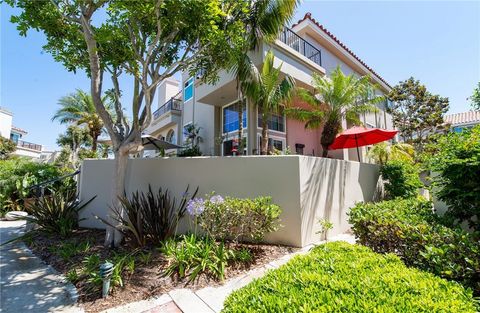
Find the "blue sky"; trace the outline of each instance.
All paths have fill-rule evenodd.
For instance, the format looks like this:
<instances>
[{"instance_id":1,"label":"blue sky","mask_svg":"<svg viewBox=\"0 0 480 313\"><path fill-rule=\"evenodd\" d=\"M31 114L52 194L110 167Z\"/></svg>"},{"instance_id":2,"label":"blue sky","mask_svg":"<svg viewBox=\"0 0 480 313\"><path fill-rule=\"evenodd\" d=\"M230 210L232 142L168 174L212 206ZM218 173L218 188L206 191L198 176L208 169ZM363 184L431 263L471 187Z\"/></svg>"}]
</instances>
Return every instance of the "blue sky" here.
<instances>
[{"instance_id":1,"label":"blue sky","mask_svg":"<svg viewBox=\"0 0 480 313\"><path fill-rule=\"evenodd\" d=\"M480 1L463 2L425 1L426 2L400 1L345 2L305 1L300 6L294 20L302 18L306 12L311 12L313 17L327 28L378 73L392 85L413 76L425 84L430 91L450 98L450 113L465 111L470 109L467 98L480 78ZM78 88L89 90L89 81L84 73L75 74L65 71L61 64L55 63L50 55L42 52L42 46L45 42L43 34L32 32L25 38L19 36L13 24L8 21L14 10L1 3L0 43L1 47L0 105L9 108L14 114L14 125L29 131L25 140L45 145L47 149L55 148L56 136L66 128L50 119L56 109L58 99ZM126 96L130 92L125 90Z\"/></svg>"}]
</instances>

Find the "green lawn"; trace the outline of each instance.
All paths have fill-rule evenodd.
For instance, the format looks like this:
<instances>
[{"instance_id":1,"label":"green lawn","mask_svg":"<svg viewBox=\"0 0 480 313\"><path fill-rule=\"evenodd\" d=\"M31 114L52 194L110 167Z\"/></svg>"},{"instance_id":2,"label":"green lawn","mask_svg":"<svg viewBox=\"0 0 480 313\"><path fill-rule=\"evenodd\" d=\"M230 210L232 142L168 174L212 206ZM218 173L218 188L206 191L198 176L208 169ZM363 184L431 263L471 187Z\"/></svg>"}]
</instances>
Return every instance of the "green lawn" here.
<instances>
[{"instance_id":1,"label":"green lawn","mask_svg":"<svg viewBox=\"0 0 480 313\"><path fill-rule=\"evenodd\" d=\"M296 257L278 269L270 271L267 275L234 292L227 298L223 312L375 312L476 312L475 304L470 291L465 290L459 283L447 281L432 274L406 267L398 257L389 254L381 255L373 252L368 248L341 242L333 242L316 247L307 255Z\"/></svg>"}]
</instances>

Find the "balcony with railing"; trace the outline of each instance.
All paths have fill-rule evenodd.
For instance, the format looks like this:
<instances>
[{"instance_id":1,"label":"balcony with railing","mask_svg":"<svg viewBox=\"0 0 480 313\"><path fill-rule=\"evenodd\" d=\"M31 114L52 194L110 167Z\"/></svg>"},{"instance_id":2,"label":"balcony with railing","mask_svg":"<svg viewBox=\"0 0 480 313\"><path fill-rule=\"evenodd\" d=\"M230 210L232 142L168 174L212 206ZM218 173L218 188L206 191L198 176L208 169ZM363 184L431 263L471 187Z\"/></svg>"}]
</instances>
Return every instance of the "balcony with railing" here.
<instances>
[{"instance_id":1,"label":"balcony with railing","mask_svg":"<svg viewBox=\"0 0 480 313\"><path fill-rule=\"evenodd\" d=\"M17 147L27 149L38 151L42 152L42 145L32 143L21 140L18 140L17 143Z\"/></svg>"},{"instance_id":2,"label":"balcony with railing","mask_svg":"<svg viewBox=\"0 0 480 313\"><path fill-rule=\"evenodd\" d=\"M321 51L310 43L301 37L292 30L285 26L283 30L280 34L278 39L285 44L296 51L315 63L321 66L322 65L321 60Z\"/></svg>"},{"instance_id":3,"label":"balcony with railing","mask_svg":"<svg viewBox=\"0 0 480 313\"><path fill-rule=\"evenodd\" d=\"M155 111L154 110L153 115L154 119L158 119L161 116L169 112L172 112L181 113L182 107L182 100L174 98L172 98L169 100L159 108Z\"/></svg>"}]
</instances>

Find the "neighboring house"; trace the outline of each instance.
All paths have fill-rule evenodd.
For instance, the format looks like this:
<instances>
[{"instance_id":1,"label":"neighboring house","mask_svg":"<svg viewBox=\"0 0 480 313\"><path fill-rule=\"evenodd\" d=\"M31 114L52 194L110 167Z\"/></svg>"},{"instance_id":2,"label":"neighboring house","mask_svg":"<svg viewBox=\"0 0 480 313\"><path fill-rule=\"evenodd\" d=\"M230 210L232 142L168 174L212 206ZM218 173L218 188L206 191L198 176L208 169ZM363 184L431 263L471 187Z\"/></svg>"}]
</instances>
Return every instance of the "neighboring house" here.
<instances>
[{"instance_id":1,"label":"neighboring house","mask_svg":"<svg viewBox=\"0 0 480 313\"><path fill-rule=\"evenodd\" d=\"M149 127L144 131L146 133L174 144L182 145L182 132L183 128L182 111L183 103L181 93L180 83L172 77L161 82L157 89L155 102L156 100L158 102L158 106L152 114L152 120ZM144 152L147 157L153 154L153 152ZM169 154L175 153L175 151L165 151Z\"/></svg>"},{"instance_id":2,"label":"neighboring house","mask_svg":"<svg viewBox=\"0 0 480 313\"><path fill-rule=\"evenodd\" d=\"M445 114L444 119L445 123L450 125L450 129L455 132L460 132L464 129L468 129L480 124L480 111L470 111L466 112L458 113L446 115Z\"/></svg>"},{"instance_id":3,"label":"neighboring house","mask_svg":"<svg viewBox=\"0 0 480 313\"><path fill-rule=\"evenodd\" d=\"M0 108L0 136L7 138L13 141L17 145L16 151L12 153L14 155L27 157L35 159L39 159L42 154L42 145L37 144L25 141L22 139L28 132L12 125L13 119L13 114L5 108Z\"/></svg>"},{"instance_id":4,"label":"neighboring house","mask_svg":"<svg viewBox=\"0 0 480 313\"><path fill-rule=\"evenodd\" d=\"M180 135L184 126L193 123L201 128L200 135L203 139L200 145L202 153L206 155L232 155L236 149L238 140L238 115L239 107L235 80L232 74L221 70L218 82L213 85L202 83L200 77L190 77L187 72L182 75L182 91L179 90L179 84L172 80L165 81L158 87L159 109L154 112L151 126L147 129L147 133L162 136L168 140L173 137L178 145L184 141ZM369 75L378 88L377 95L387 94L391 89L390 85L334 36L308 14L290 28L286 27L275 42L271 45L264 43L249 56L259 68L268 50L272 49L275 55L275 68L283 63L281 71L295 79L297 86L312 89L312 73L327 76L339 65L345 74ZM320 141L321 130L306 130L302 122L288 118L282 114L273 115L269 123L269 144L278 150L285 151L288 147L292 153L319 156L322 152ZM246 143L244 154L249 155L260 154L261 124L256 107L249 101L243 111L244 139ZM362 121L366 127L393 128L391 116L386 111L386 103L378 105L378 112L361 116ZM328 152L331 157L348 160L358 160L355 148ZM294 105L302 106L302 102L294 100ZM343 122L343 129L351 126ZM362 148L362 157L366 152L366 148Z\"/></svg>"}]
</instances>

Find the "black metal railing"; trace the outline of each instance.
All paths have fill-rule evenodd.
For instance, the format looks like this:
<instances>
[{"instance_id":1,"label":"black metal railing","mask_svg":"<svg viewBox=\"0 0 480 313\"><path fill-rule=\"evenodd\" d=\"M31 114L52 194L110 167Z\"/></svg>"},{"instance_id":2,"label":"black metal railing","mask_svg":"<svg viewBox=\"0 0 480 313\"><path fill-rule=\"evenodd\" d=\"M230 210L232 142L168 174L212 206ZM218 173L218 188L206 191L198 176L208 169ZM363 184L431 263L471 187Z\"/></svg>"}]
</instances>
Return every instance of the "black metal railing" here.
<instances>
[{"instance_id":1,"label":"black metal railing","mask_svg":"<svg viewBox=\"0 0 480 313\"><path fill-rule=\"evenodd\" d=\"M172 98L155 111L154 110L153 115L154 119L156 119L168 112L173 111L181 112L181 107L182 101L179 99Z\"/></svg>"},{"instance_id":2,"label":"black metal railing","mask_svg":"<svg viewBox=\"0 0 480 313\"><path fill-rule=\"evenodd\" d=\"M81 170L78 170L74 172L63 176L58 177L33 185L28 188L28 190L33 190L33 194L38 197L40 197L44 195L45 190L48 186L53 184L59 181L61 181L71 177L75 177L81 173Z\"/></svg>"},{"instance_id":3,"label":"black metal railing","mask_svg":"<svg viewBox=\"0 0 480 313\"><path fill-rule=\"evenodd\" d=\"M301 37L292 30L285 26L283 30L279 36L279 40L290 47L306 57L315 63L321 66L321 51L317 48Z\"/></svg>"},{"instance_id":4,"label":"black metal railing","mask_svg":"<svg viewBox=\"0 0 480 313\"><path fill-rule=\"evenodd\" d=\"M42 151L42 145L32 143L21 140L18 140L17 143L17 147L19 147L34 150L38 151Z\"/></svg>"}]
</instances>

